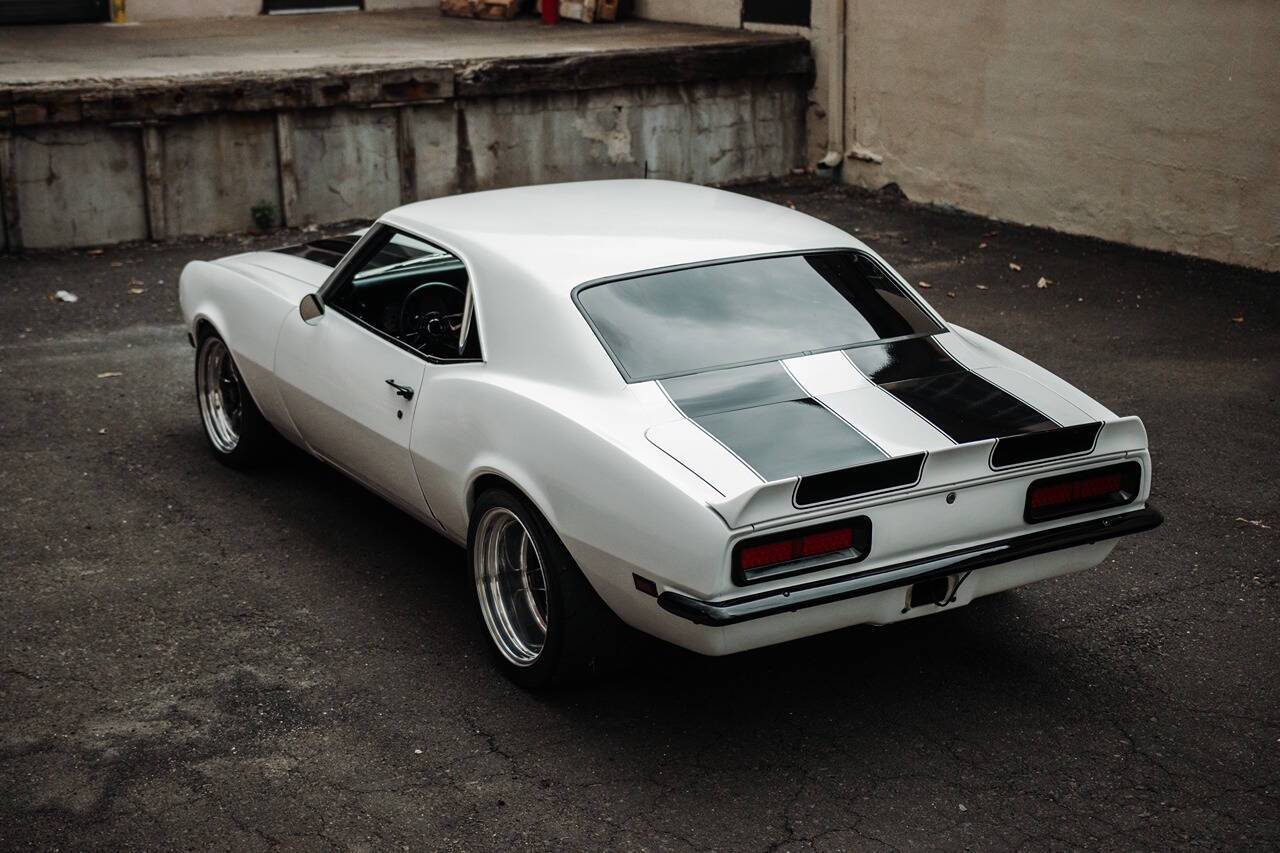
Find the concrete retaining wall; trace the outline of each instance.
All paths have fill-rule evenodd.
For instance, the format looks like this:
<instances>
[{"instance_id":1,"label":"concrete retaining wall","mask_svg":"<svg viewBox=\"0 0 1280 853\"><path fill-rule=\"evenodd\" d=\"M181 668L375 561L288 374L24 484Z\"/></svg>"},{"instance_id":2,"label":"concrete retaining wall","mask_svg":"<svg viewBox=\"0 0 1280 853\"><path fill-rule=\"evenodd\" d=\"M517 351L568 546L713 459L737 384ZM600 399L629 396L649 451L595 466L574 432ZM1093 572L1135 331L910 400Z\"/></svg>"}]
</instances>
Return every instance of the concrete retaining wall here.
<instances>
[{"instance_id":1,"label":"concrete retaining wall","mask_svg":"<svg viewBox=\"0 0 1280 853\"><path fill-rule=\"evenodd\" d=\"M252 92L240 86L124 93L91 101L47 94L35 104L14 104L18 123L0 143L6 248L48 248L247 230L253 226L251 207L264 200L277 211L277 222L293 225L375 217L401 203L462 191L546 182L646 175L709 184L784 174L804 161L804 115L809 60L800 41L774 73L563 91L514 91L501 67L471 68L458 80L435 69L361 81L344 75L339 83L289 80L286 87Z\"/></svg>"}]
</instances>

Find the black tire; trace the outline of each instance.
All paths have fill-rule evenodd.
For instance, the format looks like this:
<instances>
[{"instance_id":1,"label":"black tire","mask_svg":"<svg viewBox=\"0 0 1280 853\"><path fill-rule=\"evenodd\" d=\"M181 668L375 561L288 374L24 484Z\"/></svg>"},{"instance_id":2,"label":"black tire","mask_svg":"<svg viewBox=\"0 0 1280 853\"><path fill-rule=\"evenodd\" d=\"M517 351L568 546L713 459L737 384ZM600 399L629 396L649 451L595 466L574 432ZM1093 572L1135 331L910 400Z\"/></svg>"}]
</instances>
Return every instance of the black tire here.
<instances>
[{"instance_id":1,"label":"black tire","mask_svg":"<svg viewBox=\"0 0 1280 853\"><path fill-rule=\"evenodd\" d=\"M195 363L195 382L197 409L208 445L215 458L233 468L242 469L254 466L264 460L275 441L275 432L262 415L245 383L224 340L211 327L205 327L198 336Z\"/></svg>"},{"instance_id":2,"label":"black tire","mask_svg":"<svg viewBox=\"0 0 1280 853\"><path fill-rule=\"evenodd\" d=\"M521 495L503 487L485 490L478 498L471 514L468 535L468 559L482 622L495 660L505 675L518 685L527 689L538 689L593 678L614 669L621 658L621 644L625 628L590 585L542 514ZM486 590L478 540L482 525L488 526L491 513L496 517L508 512L517 519L532 541L542 566L546 592L545 641L532 661L517 662L506 652L485 600Z\"/></svg>"}]
</instances>

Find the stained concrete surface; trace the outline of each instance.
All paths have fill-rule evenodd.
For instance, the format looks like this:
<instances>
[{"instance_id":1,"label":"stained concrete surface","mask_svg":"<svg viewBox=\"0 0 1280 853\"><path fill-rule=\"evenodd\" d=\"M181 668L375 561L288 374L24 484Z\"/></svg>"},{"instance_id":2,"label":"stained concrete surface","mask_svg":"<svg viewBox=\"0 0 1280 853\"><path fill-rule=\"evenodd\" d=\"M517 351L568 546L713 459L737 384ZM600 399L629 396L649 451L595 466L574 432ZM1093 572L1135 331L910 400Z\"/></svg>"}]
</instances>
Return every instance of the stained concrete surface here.
<instances>
[{"instance_id":1,"label":"stained concrete surface","mask_svg":"<svg viewBox=\"0 0 1280 853\"><path fill-rule=\"evenodd\" d=\"M365 68L447 62L678 47L692 47L781 40L778 35L639 20L587 26L569 23L548 28L532 17L502 23L443 17L434 8L397 11L147 22L136 26L116 27L96 24L0 27L0 87L31 85L49 86L90 80L104 88L146 79L185 80L212 75L290 75L313 68Z\"/></svg>"},{"instance_id":2,"label":"stained concrete surface","mask_svg":"<svg viewBox=\"0 0 1280 853\"><path fill-rule=\"evenodd\" d=\"M1029 354L1121 412L1145 418L1156 466L1153 500L1168 516L1163 528L1122 542L1104 566L897 627L855 629L720 660L654 647L634 669L602 683L549 694L524 694L489 666L460 552L336 474L294 452L255 474L232 473L208 457L191 399L191 353L179 329L174 287L183 262L243 249L239 239L0 258L0 659L0 847L295 848L961 849L1275 849L1280 842L1280 592L1280 478L1274 449L1280 351L1280 278L1270 275L990 222L805 182L747 188L856 231L926 291L946 316ZM61 287L82 297L72 305L47 299Z\"/></svg>"}]
</instances>

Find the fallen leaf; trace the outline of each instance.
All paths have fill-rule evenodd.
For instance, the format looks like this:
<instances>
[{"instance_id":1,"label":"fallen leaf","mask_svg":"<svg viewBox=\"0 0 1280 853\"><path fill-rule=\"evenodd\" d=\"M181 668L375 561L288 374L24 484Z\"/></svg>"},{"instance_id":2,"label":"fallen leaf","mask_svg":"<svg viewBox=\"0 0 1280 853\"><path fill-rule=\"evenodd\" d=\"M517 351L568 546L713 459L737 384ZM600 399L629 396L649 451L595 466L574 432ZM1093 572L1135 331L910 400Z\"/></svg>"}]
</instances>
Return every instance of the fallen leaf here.
<instances>
[{"instance_id":1,"label":"fallen leaf","mask_svg":"<svg viewBox=\"0 0 1280 853\"><path fill-rule=\"evenodd\" d=\"M956 298L956 293L953 291L948 291L946 295L947 295L948 298Z\"/></svg>"},{"instance_id":2,"label":"fallen leaf","mask_svg":"<svg viewBox=\"0 0 1280 853\"><path fill-rule=\"evenodd\" d=\"M1040 277L1036 283L1036 287L1039 289L1047 289L1050 283L1050 280L1044 277Z\"/></svg>"},{"instance_id":3,"label":"fallen leaf","mask_svg":"<svg viewBox=\"0 0 1280 853\"><path fill-rule=\"evenodd\" d=\"M1235 520L1239 522L1243 522L1263 529L1271 529L1269 525L1265 524L1262 520L1252 520L1241 517L1237 517Z\"/></svg>"},{"instance_id":4,"label":"fallen leaf","mask_svg":"<svg viewBox=\"0 0 1280 853\"><path fill-rule=\"evenodd\" d=\"M1245 319L1243 315L1238 315L1231 318L1231 320L1234 324L1241 325L1243 324Z\"/></svg>"},{"instance_id":5,"label":"fallen leaf","mask_svg":"<svg viewBox=\"0 0 1280 853\"><path fill-rule=\"evenodd\" d=\"M987 248L988 244L985 242L981 242L978 246L979 249L983 249Z\"/></svg>"},{"instance_id":6,"label":"fallen leaf","mask_svg":"<svg viewBox=\"0 0 1280 853\"><path fill-rule=\"evenodd\" d=\"M78 301L79 297L73 293L65 290L57 290L52 298L57 301L68 303L74 303Z\"/></svg>"},{"instance_id":7,"label":"fallen leaf","mask_svg":"<svg viewBox=\"0 0 1280 853\"><path fill-rule=\"evenodd\" d=\"M932 285L930 283L923 281L919 281L917 285L919 288L928 289L932 288Z\"/></svg>"},{"instance_id":8,"label":"fallen leaf","mask_svg":"<svg viewBox=\"0 0 1280 853\"><path fill-rule=\"evenodd\" d=\"M139 295L145 292L145 288L139 287L130 287L127 292L134 295Z\"/></svg>"},{"instance_id":9,"label":"fallen leaf","mask_svg":"<svg viewBox=\"0 0 1280 853\"><path fill-rule=\"evenodd\" d=\"M87 252L88 255L99 255L103 254L104 250L105 249L99 248L88 249Z\"/></svg>"},{"instance_id":10,"label":"fallen leaf","mask_svg":"<svg viewBox=\"0 0 1280 853\"><path fill-rule=\"evenodd\" d=\"M982 234L982 236L988 238L998 236L999 232L998 230L991 230Z\"/></svg>"},{"instance_id":11,"label":"fallen leaf","mask_svg":"<svg viewBox=\"0 0 1280 853\"><path fill-rule=\"evenodd\" d=\"M104 435L108 432L106 428L102 428L97 431L99 435Z\"/></svg>"},{"instance_id":12,"label":"fallen leaf","mask_svg":"<svg viewBox=\"0 0 1280 853\"><path fill-rule=\"evenodd\" d=\"M122 372L110 371L106 371L97 374L97 378L101 379L122 376Z\"/></svg>"},{"instance_id":13,"label":"fallen leaf","mask_svg":"<svg viewBox=\"0 0 1280 853\"><path fill-rule=\"evenodd\" d=\"M1011 261L1008 266L1010 270L1017 271L1021 271L1022 267L1018 264Z\"/></svg>"},{"instance_id":14,"label":"fallen leaf","mask_svg":"<svg viewBox=\"0 0 1280 853\"><path fill-rule=\"evenodd\" d=\"M980 290L985 290L990 289L985 285L979 284L975 287Z\"/></svg>"},{"instance_id":15,"label":"fallen leaf","mask_svg":"<svg viewBox=\"0 0 1280 853\"><path fill-rule=\"evenodd\" d=\"M110 266L114 268L122 267L124 262L118 261L110 261Z\"/></svg>"}]
</instances>

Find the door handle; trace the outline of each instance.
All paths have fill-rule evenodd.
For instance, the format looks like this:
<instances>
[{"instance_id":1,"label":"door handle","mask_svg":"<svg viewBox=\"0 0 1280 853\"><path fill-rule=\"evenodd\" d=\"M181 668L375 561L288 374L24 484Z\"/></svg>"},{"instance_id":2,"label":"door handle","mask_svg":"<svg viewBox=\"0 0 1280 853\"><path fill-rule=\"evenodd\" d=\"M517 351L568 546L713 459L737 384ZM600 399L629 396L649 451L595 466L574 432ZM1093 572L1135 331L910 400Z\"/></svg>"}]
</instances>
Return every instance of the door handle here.
<instances>
[{"instance_id":1,"label":"door handle","mask_svg":"<svg viewBox=\"0 0 1280 853\"><path fill-rule=\"evenodd\" d=\"M407 386L399 384L393 379L385 379L386 384L395 389L395 393L407 400L412 400L414 394L414 390Z\"/></svg>"}]
</instances>

